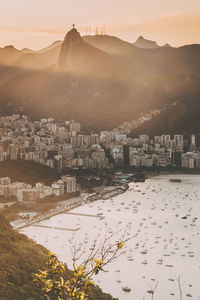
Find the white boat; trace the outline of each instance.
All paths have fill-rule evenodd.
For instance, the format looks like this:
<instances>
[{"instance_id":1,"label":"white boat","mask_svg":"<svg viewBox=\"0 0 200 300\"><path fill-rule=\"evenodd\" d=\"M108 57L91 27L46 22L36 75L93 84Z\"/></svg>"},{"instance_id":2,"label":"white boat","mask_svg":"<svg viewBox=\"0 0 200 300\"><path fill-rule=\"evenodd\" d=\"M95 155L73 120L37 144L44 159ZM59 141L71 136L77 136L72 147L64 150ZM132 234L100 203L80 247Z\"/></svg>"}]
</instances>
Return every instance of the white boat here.
<instances>
[{"instance_id":1,"label":"white boat","mask_svg":"<svg viewBox=\"0 0 200 300\"><path fill-rule=\"evenodd\" d=\"M122 290L126 292L130 292L132 290L128 287L122 287Z\"/></svg>"}]
</instances>

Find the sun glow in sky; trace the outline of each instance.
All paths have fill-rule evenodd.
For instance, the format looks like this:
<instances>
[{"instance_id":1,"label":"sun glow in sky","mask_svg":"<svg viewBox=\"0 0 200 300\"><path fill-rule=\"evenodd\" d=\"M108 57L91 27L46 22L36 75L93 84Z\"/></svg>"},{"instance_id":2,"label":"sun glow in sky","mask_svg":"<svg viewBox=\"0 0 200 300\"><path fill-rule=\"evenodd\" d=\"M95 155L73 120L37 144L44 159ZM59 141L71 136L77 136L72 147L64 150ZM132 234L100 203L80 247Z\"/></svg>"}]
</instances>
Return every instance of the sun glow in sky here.
<instances>
[{"instance_id":1,"label":"sun glow in sky","mask_svg":"<svg viewBox=\"0 0 200 300\"><path fill-rule=\"evenodd\" d=\"M91 27L92 33L95 31L96 26L100 27L105 25L107 34L114 35L131 42L135 41L139 35L143 35L145 38L155 40L161 45L168 42L174 46L179 46L185 44L200 43L200 36L199 32L200 24L200 0L3 0L2 0L0 0L0 47L11 44L18 48L26 47L36 49L44 47L56 40L62 39L67 31L71 28L73 22L83 36L86 31L85 27Z\"/></svg>"}]
</instances>

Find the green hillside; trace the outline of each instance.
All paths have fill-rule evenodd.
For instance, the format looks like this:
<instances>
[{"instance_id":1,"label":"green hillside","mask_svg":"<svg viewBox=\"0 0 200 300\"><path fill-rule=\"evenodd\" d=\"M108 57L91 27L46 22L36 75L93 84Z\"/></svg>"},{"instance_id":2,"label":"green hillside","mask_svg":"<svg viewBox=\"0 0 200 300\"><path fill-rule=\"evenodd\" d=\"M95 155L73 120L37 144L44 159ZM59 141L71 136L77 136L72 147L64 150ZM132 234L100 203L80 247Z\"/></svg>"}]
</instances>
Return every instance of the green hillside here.
<instances>
[{"instance_id":1,"label":"green hillside","mask_svg":"<svg viewBox=\"0 0 200 300\"><path fill-rule=\"evenodd\" d=\"M59 177L58 173L54 170L47 166L44 166L38 163L36 163L32 161L26 161L21 160L17 161L6 161L0 162L0 177L10 177L12 181L24 182L30 184L34 185L36 183L41 181L48 185L52 184L55 181L59 179Z\"/></svg>"},{"instance_id":2,"label":"green hillside","mask_svg":"<svg viewBox=\"0 0 200 300\"><path fill-rule=\"evenodd\" d=\"M35 243L24 235L14 231L4 217L0 215L0 285L0 300L44 300L44 296L38 288L33 285L32 280L32 274L45 267L45 262L47 261L48 253L47 249ZM112 300L113 298L109 295L102 293L98 287L96 287L91 290L89 300ZM67 268L64 275L65 279L69 278L71 273Z\"/></svg>"}]
</instances>

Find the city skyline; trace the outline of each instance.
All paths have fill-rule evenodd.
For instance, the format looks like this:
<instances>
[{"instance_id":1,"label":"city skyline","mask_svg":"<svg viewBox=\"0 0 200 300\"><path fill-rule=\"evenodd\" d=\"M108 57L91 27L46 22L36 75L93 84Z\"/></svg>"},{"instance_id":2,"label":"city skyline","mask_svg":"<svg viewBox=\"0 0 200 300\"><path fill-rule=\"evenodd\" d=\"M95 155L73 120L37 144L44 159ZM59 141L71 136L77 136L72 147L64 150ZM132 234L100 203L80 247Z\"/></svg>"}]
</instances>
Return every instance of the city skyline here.
<instances>
[{"instance_id":1,"label":"city skyline","mask_svg":"<svg viewBox=\"0 0 200 300\"><path fill-rule=\"evenodd\" d=\"M173 46L180 46L185 44L200 43L198 31L200 24L200 3L196 0L192 2L176 0L171 4L164 0L158 2L152 0L147 3L144 0L140 1L120 0L116 1L110 0L109 2L96 0L92 2L89 0L84 1L79 0L75 2L69 1L59 0L59 4L52 0L37 1L13 0L3 1L0 4L0 48L11 44L20 49L26 47L37 49L44 47L56 40L62 40L67 31L72 27L72 23L74 23L83 36L86 32L86 27L91 27L91 34L95 33L96 26L100 27L105 26L107 35L114 35L130 42L135 42L138 36L142 35L148 39L155 40L161 45L169 42Z\"/></svg>"}]
</instances>

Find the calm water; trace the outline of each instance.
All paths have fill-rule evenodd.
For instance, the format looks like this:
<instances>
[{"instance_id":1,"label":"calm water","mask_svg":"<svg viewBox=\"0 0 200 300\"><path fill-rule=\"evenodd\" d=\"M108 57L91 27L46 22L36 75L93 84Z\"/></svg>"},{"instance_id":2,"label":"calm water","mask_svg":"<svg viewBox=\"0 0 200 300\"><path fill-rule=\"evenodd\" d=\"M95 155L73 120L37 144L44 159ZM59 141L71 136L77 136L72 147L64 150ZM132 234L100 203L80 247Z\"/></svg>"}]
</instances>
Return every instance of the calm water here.
<instances>
[{"instance_id":1,"label":"calm water","mask_svg":"<svg viewBox=\"0 0 200 300\"><path fill-rule=\"evenodd\" d=\"M106 219L100 220L99 218L62 214L40 223L46 225L67 228L81 228L75 232L34 227L29 227L21 231L56 254L60 259L71 267L71 246L77 241L83 241L86 233L88 237L88 248L96 237L100 240L108 230L112 232L123 229L125 225L129 226L128 233L133 234L139 232L137 236L128 242L123 250L123 255L104 269L108 271L93 278L104 292L108 292L122 300L143 300L151 299L151 295L146 292L155 286L155 282L159 281L154 300L162 300L179 299L178 287L175 275L182 275L183 287L182 285L183 299L189 299L200 300L200 179L200 175L171 175L151 178L144 183L131 183L128 192L109 200L100 200L72 210L76 212L94 215L101 212ZM170 178L180 178L182 183L170 182ZM131 292L127 293L122 290L123 285L131 288ZM187 219L181 219L186 215Z\"/></svg>"}]
</instances>

